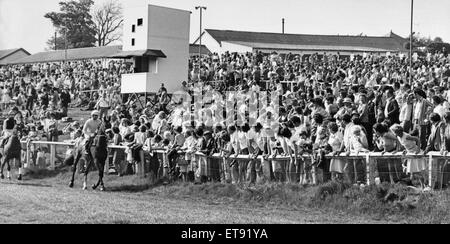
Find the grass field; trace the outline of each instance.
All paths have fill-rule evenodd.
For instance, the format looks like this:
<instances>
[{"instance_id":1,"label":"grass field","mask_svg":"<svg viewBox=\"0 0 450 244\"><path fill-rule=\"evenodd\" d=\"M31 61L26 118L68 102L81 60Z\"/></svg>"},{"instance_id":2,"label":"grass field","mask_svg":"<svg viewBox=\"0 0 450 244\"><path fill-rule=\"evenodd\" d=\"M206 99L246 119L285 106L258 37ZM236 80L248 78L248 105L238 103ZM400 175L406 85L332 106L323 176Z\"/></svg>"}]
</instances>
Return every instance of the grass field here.
<instances>
[{"instance_id":1,"label":"grass field","mask_svg":"<svg viewBox=\"0 0 450 244\"><path fill-rule=\"evenodd\" d=\"M10 182L4 181L0 183L0 223L181 223L301 223L378 223L379 221L362 218L347 217L343 214L332 214L318 210L313 210L307 207L300 208L283 205L264 204L251 201L244 201L230 197L208 196L191 194L187 192L198 187L192 185L186 186L180 185L152 187L146 184L146 180L132 177L119 178L114 176L106 178L108 192L86 191L81 190L81 176L77 182L76 188L70 189L65 184L69 178L68 173L63 173L40 179L28 179L23 182ZM180 188L185 188L186 192L182 192Z\"/></svg>"},{"instance_id":2,"label":"grass field","mask_svg":"<svg viewBox=\"0 0 450 244\"><path fill-rule=\"evenodd\" d=\"M148 179L131 176L122 177L107 176L105 180L107 192L89 190L85 191L81 190L82 176L77 174L75 189L66 187L71 175L66 169L61 169L57 172L43 171L25 177L23 182L4 180L0 182L0 223L169 223L183 224L192 223L242 223L260 224L265 223L450 223L450 192L422 195L417 209L400 208L390 203L384 203L377 198L377 192L370 189L349 188L340 192L335 186L303 187L295 185L265 184L251 188L240 186L213 183L198 185L187 183L176 183L166 186L149 184ZM90 184L94 183L96 176L95 172L88 177Z\"/></svg>"}]
</instances>

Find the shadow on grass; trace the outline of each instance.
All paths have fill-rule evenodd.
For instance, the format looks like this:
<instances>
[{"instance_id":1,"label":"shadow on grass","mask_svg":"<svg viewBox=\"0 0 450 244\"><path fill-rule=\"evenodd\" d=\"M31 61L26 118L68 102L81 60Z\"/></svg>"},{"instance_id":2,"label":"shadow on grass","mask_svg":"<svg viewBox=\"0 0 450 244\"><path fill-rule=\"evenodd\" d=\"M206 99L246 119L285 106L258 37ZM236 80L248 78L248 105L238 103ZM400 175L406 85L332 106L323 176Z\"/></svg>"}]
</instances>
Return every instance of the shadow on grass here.
<instances>
[{"instance_id":1,"label":"shadow on grass","mask_svg":"<svg viewBox=\"0 0 450 244\"><path fill-rule=\"evenodd\" d=\"M53 186L51 185L45 184L33 183L21 182L13 181L10 181L6 182L1 182L1 184L14 185L25 186L40 187L44 187L49 188Z\"/></svg>"},{"instance_id":2,"label":"shadow on grass","mask_svg":"<svg viewBox=\"0 0 450 244\"><path fill-rule=\"evenodd\" d=\"M42 169L37 169L29 171L26 175L27 178L32 179L41 179L52 178L58 176L58 175L67 173L71 170L70 169L69 167L61 167L59 168L54 169L56 170Z\"/></svg>"},{"instance_id":3,"label":"shadow on grass","mask_svg":"<svg viewBox=\"0 0 450 244\"><path fill-rule=\"evenodd\" d=\"M124 183L119 185L111 186L107 187L107 192L121 192L134 193L141 192L155 188L163 185L162 181L159 181L155 183L152 183L148 182L148 180L149 179L143 178L145 179L141 179L141 181L147 181L147 182L143 183L138 182L134 184L130 184Z\"/></svg>"}]
</instances>

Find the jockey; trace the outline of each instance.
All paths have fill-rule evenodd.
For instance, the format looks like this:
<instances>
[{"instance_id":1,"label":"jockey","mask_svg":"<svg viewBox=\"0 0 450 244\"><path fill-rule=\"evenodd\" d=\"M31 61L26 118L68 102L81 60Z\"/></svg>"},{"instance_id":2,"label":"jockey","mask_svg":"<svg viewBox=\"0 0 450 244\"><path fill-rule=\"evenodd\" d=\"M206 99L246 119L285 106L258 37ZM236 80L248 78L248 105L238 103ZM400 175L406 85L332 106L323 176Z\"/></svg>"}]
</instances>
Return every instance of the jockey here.
<instances>
[{"instance_id":1,"label":"jockey","mask_svg":"<svg viewBox=\"0 0 450 244\"><path fill-rule=\"evenodd\" d=\"M4 121L3 126L3 132L2 134L3 138L6 138L12 135L13 134L13 130L16 124L14 117L14 116L11 111L9 114L9 117Z\"/></svg>"},{"instance_id":2,"label":"jockey","mask_svg":"<svg viewBox=\"0 0 450 244\"><path fill-rule=\"evenodd\" d=\"M96 134L97 130L101 126L102 122L99 118L100 112L96 110L94 110L91 114L91 119L88 119L85 123L83 127L83 133L86 140L86 145L85 143L86 149L86 153L89 152L89 148L91 147L93 140Z\"/></svg>"}]
</instances>

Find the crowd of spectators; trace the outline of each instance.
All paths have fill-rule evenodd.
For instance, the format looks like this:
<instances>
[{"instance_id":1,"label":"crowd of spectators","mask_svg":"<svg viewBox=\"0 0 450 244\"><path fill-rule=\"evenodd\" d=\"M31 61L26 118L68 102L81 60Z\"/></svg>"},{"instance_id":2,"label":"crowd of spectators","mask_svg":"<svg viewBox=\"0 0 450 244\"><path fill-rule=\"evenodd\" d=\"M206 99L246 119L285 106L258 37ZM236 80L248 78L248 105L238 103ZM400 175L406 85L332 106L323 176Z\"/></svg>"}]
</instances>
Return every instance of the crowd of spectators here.
<instances>
[{"instance_id":1,"label":"crowd of spectators","mask_svg":"<svg viewBox=\"0 0 450 244\"><path fill-rule=\"evenodd\" d=\"M233 53L215 54L189 59L189 79L182 84L185 92L191 96L202 95L202 103L198 104L175 94L171 98L162 84L155 101L138 108L134 99L124 101L120 94L120 75L133 70L122 62L103 63L96 61L24 66L8 66L0 68L0 82L3 108L13 100L15 105L16 127L23 137L28 137L41 126L49 140L58 140L58 133L51 132L60 118L66 118L69 104L93 110L92 119L101 121L113 145L127 145L127 151L111 150L111 163L119 174L129 173L138 168L146 172L156 169L157 174L165 178L173 177L200 182L211 180L238 183L252 183L268 180L307 184L338 180L360 183L365 183L364 161L356 160L329 159L326 154L379 151L384 152L404 151L410 153L425 154L430 151L447 152L450 148L450 58L445 50L437 53L414 58L412 71L408 56L403 54L377 55L370 54L350 56L321 54L312 55L247 53L243 54ZM422 159L406 159L403 168L398 168L399 163L378 161L377 178L381 181L400 181L408 173L414 182L425 183L426 160ZM76 120L68 126L64 132L71 133L72 140L80 140L87 127ZM239 106L233 105L234 110L223 112L219 109L240 98ZM34 123L26 134L22 129L29 123ZM237 155L247 155L255 160L241 159ZM155 149L166 150L166 154L153 153ZM222 158L206 158L216 153ZM234 97L227 96L229 91L235 91ZM282 159L272 158L277 155L287 156ZM100 90L91 94L84 90ZM268 94L263 102L261 94ZM264 161L255 158L263 155ZM448 183L447 173L443 183ZM258 108L255 112L252 105Z\"/></svg>"}]
</instances>

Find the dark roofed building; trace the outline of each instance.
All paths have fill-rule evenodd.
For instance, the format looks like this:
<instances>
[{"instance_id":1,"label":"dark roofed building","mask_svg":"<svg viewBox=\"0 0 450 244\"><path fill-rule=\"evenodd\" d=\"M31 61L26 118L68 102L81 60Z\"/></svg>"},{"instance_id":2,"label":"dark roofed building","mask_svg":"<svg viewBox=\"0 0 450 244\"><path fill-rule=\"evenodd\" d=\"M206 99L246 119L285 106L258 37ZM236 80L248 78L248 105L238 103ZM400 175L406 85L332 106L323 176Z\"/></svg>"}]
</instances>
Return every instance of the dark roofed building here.
<instances>
[{"instance_id":1,"label":"dark roofed building","mask_svg":"<svg viewBox=\"0 0 450 244\"><path fill-rule=\"evenodd\" d=\"M4 65L19 59L29 56L30 54L29 52L22 48L18 48L14 49L0 50L0 65Z\"/></svg>"},{"instance_id":2,"label":"dark roofed building","mask_svg":"<svg viewBox=\"0 0 450 244\"><path fill-rule=\"evenodd\" d=\"M189 49L189 53L191 57L194 56L198 56L199 54L199 44L190 44ZM202 55L210 55L211 53L211 52L205 45L201 45L201 51Z\"/></svg>"},{"instance_id":3,"label":"dark roofed building","mask_svg":"<svg viewBox=\"0 0 450 244\"><path fill-rule=\"evenodd\" d=\"M121 52L122 50L122 46L114 46L94 47L90 48L68 49L67 52L64 50L51 51L47 52L42 52L29 56L10 62L8 63L13 64L40 63L43 62L55 62L67 60L72 60L95 59L108 58Z\"/></svg>"},{"instance_id":4,"label":"dark roofed building","mask_svg":"<svg viewBox=\"0 0 450 244\"><path fill-rule=\"evenodd\" d=\"M206 29L202 36L202 42L213 52L222 53L226 51L235 52L253 52L260 51L268 53L273 51L281 53L288 53L286 52L309 54L319 52L326 52L346 54L375 53L398 52L408 52L405 48L405 44L407 40L391 32L388 36L382 36L378 37L372 36L316 35L302 34L292 34L270 33Z\"/></svg>"},{"instance_id":5,"label":"dark roofed building","mask_svg":"<svg viewBox=\"0 0 450 244\"><path fill-rule=\"evenodd\" d=\"M67 49L67 56L65 50L42 52L32 55L22 49L0 50L0 57L8 57L14 53L21 53L18 51L23 50L26 54L14 59L8 59L3 62L0 62L0 64L25 64L34 63L57 62L66 60L70 61L87 59L118 58L129 58L133 56L148 56L167 57L159 50L143 50L135 51L135 54L131 53L128 55L122 51L122 45L116 46L109 46L85 48L73 49ZM199 45L194 44L190 44L189 51L190 49L190 56L198 55L199 51ZM210 50L204 45L202 45L202 54L211 54ZM150 53L150 55L146 54Z\"/></svg>"}]
</instances>

